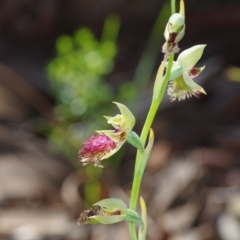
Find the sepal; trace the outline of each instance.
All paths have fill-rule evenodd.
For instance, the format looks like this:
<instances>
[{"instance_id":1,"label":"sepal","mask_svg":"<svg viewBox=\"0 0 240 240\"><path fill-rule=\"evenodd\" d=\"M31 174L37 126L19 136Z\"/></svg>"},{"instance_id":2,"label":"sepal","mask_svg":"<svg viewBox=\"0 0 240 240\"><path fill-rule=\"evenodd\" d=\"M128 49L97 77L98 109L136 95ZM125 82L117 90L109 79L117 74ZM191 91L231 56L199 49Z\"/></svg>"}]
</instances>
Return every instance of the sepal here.
<instances>
[{"instance_id":1,"label":"sepal","mask_svg":"<svg viewBox=\"0 0 240 240\"><path fill-rule=\"evenodd\" d=\"M196 45L192 47L185 50L181 53L180 54L177 61L182 68L186 71L189 71L194 67L201 57L203 53L204 49L207 46L203 44L201 45Z\"/></svg>"},{"instance_id":2,"label":"sepal","mask_svg":"<svg viewBox=\"0 0 240 240\"><path fill-rule=\"evenodd\" d=\"M108 120L108 123L112 124L119 127L121 131L130 131L133 127L135 124L135 118L131 111L124 105L120 103L116 102L112 102L116 104L119 109L121 113L120 117L118 114L115 118L114 116L113 118Z\"/></svg>"}]
</instances>

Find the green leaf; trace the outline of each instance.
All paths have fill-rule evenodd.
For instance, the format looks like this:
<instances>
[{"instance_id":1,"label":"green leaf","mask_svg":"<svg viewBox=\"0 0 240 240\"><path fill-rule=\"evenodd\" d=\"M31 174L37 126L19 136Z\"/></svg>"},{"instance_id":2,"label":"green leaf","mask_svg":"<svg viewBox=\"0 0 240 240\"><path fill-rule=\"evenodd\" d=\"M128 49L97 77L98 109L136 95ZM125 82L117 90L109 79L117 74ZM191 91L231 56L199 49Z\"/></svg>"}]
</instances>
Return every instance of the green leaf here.
<instances>
[{"instance_id":1,"label":"green leaf","mask_svg":"<svg viewBox=\"0 0 240 240\"><path fill-rule=\"evenodd\" d=\"M127 142L131 144L133 146L140 150L142 153L144 150L144 146L140 138L134 131L130 131L127 136Z\"/></svg>"}]
</instances>

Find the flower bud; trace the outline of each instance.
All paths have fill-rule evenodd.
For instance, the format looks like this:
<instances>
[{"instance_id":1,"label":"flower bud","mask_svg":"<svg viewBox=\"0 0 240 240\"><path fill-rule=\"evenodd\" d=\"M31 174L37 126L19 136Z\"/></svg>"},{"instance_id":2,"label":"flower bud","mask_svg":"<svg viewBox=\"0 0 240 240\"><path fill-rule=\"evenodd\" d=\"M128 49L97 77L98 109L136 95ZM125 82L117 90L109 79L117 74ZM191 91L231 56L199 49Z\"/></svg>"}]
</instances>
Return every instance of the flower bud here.
<instances>
[{"instance_id":1,"label":"flower bud","mask_svg":"<svg viewBox=\"0 0 240 240\"><path fill-rule=\"evenodd\" d=\"M167 60L170 54L179 52L178 42L182 39L185 33L185 10L184 1L182 0L180 0L180 8L179 13L175 13L170 17L165 29L164 36L166 41L163 46L162 48L162 52L165 53L164 59Z\"/></svg>"},{"instance_id":2,"label":"flower bud","mask_svg":"<svg viewBox=\"0 0 240 240\"><path fill-rule=\"evenodd\" d=\"M164 36L166 41L172 43L176 43L180 41L184 35L185 31L185 21L183 16L179 13L175 13L170 17L165 29Z\"/></svg>"},{"instance_id":3,"label":"flower bud","mask_svg":"<svg viewBox=\"0 0 240 240\"><path fill-rule=\"evenodd\" d=\"M179 51L178 45L177 43L183 38L185 31L185 20L182 14L178 13L175 13L170 17L165 29L164 36L166 41L164 45L163 46L163 52L166 53L166 58L169 54L174 53L175 53Z\"/></svg>"}]
</instances>

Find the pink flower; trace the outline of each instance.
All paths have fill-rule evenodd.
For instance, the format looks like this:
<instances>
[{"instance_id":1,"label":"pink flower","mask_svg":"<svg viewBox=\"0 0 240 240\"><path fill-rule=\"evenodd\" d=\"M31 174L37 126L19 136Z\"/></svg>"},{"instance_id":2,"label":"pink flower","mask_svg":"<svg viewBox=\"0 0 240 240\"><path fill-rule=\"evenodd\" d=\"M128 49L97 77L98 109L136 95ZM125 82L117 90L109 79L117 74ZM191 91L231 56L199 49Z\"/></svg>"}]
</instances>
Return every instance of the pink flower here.
<instances>
[{"instance_id":1,"label":"pink flower","mask_svg":"<svg viewBox=\"0 0 240 240\"><path fill-rule=\"evenodd\" d=\"M117 152L125 142L129 133L132 129L135 123L135 118L127 107L119 103L115 103L118 107L121 113L113 117L106 117L109 123L116 129L112 130L103 130L97 131L98 134L92 136L84 142L82 148L79 150L78 163L84 166L88 164L92 164L96 167L104 167L99 163L103 160L108 158Z\"/></svg>"},{"instance_id":2,"label":"pink flower","mask_svg":"<svg viewBox=\"0 0 240 240\"><path fill-rule=\"evenodd\" d=\"M109 156L113 154L114 149L116 149L117 145L118 144L111 139L111 138L106 135L102 134L98 134L92 136L87 140L83 143L83 147L79 151L79 158L78 162L84 166L88 164L89 163L94 165L95 166L100 166L99 163L102 160L109 157Z\"/></svg>"}]
</instances>

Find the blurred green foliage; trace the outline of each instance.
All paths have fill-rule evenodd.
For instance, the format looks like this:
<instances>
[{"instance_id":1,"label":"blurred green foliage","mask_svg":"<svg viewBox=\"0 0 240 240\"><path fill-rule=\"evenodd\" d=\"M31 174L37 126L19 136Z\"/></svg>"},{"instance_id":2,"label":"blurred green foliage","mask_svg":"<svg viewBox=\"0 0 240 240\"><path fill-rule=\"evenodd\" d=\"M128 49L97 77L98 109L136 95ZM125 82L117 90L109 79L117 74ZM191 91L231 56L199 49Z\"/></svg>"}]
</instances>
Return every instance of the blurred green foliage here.
<instances>
[{"instance_id":1,"label":"blurred green foliage","mask_svg":"<svg viewBox=\"0 0 240 240\"><path fill-rule=\"evenodd\" d=\"M64 35L58 38L56 42L56 57L50 61L47 67L47 73L50 83L52 92L55 102L54 115L55 119L45 127L45 133L49 139L49 145L52 150L61 151L72 163L75 168L79 168L77 161L77 153L81 144L88 136L93 134L97 130L108 128L104 115L111 115L115 110L112 100L117 101L132 106L136 113L140 105L138 96L146 89L147 83L153 71L158 54L161 48L162 34L163 27L167 21L167 13L169 10L169 4L167 3L160 12L152 31L151 35L139 63L132 81L125 81L119 88L117 92L113 92L111 85L106 81L106 76L114 69L114 62L117 52L117 40L120 24L119 18L115 15L111 15L106 18L103 28L101 38L97 39L89 28L81 28L75 32L72 36ZM86 201L90 206L99 200L101 190L98 180L102 171L91 166L84 169L89 180L84 189ZM122 159L123 152L119 151L114 157L114 162L116 168Z\"/></svg>"},{"instance_id":2,"label":"blurred green foliage","mask_svg":"<svg viewBox=\"0 0 240 240\"><path fill-rule=\"evenodd\" d=\"M57 101L57 105L55 113L58 118L63 121L74 121L81 116L81 119L88 119L96 116L96 109L101 105L109 102L112 98L112 94L111 87L102 79L112 70L113 64L113 60L116 55L116 44L110 40L102 42L97 41L90 30L86 28L82 28L75 33L73 37L67 36L61 36L56 43L57 57L50 62L48 67L48 71L54 96Z\"/></svg>"},{"instance_id":3,"label":"blurred green foliage","mask_svg":"<svg viewBox=\"0 0 240 240\"><path fill-rule=\"evenodd\" d=\"M83 140L94 131L101 128L106 122L102 116L107 113L106 108L109 108L114 96L111 86L105 79L107 75L111 72L114 66L114 59L117 53L117 48L116 41L120 24L119 18L114 15L110 15L106 20L104 25L101 39L99 40L95 37L91 30L85 27L78 30L72 36L66 35L60 36L56 42L56 57L50 61L47 67L47 73L49 78L53 96L56 102L56 106L54 110L54 115L56 119L55 123L51 125L47 134L53 144L57 145L66 154L68 158L76 160L77 155L76 152Z\"/></svg>"}]
</instances>

